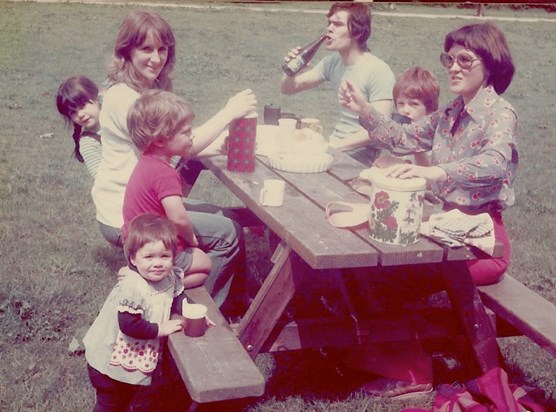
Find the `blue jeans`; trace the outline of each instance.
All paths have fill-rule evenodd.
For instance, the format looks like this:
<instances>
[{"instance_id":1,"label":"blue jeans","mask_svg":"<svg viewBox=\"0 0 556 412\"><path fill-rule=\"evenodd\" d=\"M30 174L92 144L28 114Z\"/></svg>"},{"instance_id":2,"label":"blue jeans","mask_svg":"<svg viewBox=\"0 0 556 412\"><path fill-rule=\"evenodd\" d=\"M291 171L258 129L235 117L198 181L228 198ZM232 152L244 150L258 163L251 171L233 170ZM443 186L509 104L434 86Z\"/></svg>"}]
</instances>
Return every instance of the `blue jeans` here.
<instances>
[{"instance_id":1,"label":"blue jeans","mask_svg":"<svg viewBox=\"0 0 556 412\"><path fill-rule=\"evenodd\" d=\"M195 235L199 242L199 246L212 260L212 270L204 284L206 288L218 307L222 306L228 295L232 282L236 283L241 294L246 293L246 278L247 272L245 258L245 242L242 227L234 220L234 216L221 208L212 204L185 197L184 203L193 225Z\"/></svg>"},{"instance_id":2,"label":"blue jeans","mask_svg":"<svg viewBox=\"0 0 556 412\"><path fill-rule=\"evenodd\" d=\"M212 270L204 284L206 288L218 307L222 306L228 295L233 280L237 285L238 292L242 295L246 295L246 276L245 247L243 229L234 219L232 215L222 208L206 202L184 197L183 201L193 225L193 230L199 242L199 248L205 252L212 260ZM121 229L110 227L99 222L101 232L108 242L117 247L123 247L121 236ZM237 273L236 280L233 279Z\"/></svg>"}]
</instances>

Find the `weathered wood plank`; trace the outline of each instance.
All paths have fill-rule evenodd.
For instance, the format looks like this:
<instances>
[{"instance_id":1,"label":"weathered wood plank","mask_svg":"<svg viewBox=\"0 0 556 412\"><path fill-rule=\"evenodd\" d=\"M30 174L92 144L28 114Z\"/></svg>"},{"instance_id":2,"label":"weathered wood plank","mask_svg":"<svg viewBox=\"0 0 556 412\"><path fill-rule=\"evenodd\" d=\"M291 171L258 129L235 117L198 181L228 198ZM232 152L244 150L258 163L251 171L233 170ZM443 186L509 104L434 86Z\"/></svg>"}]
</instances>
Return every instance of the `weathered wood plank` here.
<instances>
[{"instance_id":1,"label":"weathered wood plank","mask_svg":"<svg viewBox=\"0 0 556 412\"><path fill-rule=\"evenodd\" d=\"M249 308L247 312L242 319L236 331L241 342L248 351L250 356L254 359L277 323L281 315L293 296L296 288L294 276L292 272L292 252L291 247L284 244L280 244L274 257L275 261L273 268L266 278Z\"/></svg>"},{"instance_id":2,"label":"weathered wood plank","mask_svg":"<svg viewBox=\"0 0 556 412\"><path fill-rule=\"evenodd\" d=\"M283 178L302 192L313 202L319 206L323 215L328 202L337 200L360 203L369 203L368 199L354 191L350 186L329 173L311 174L305 174L278 172ZM343 228L344 231L351 231L357 235L380 253L379 261L381 265L387 266L411 263L429 263L442 261L444 250L436 243L424 237L420 238L418 244L403 246L391 245L375 241L370 238L369 224L367 224L351 228Z\"/></svg>"},{"instance_id":3,"label":"weathered wood plank","mask_svg":"<svg viewBox=\"0 0 556 412\"><path fill-rule=\"evenodd\" d=\"M264 207L258 203L259 193L264 179L282 177L279 173L267 167L262 161L258 161L254 173L237 173L227 171L225 164L226 160L224 156L206 159L205 163L226 186L275 233L289 245L312 267L318 269L369 266L377 265L378 253L370 247L368 243L356 237L351 233L328 224L322 209L304 196L292 185L286 185L286 189L284 202L295 200L296 209L294 214L290 208L282 207Z\"/></svg>"},{"instance_id":4,"label":"weathered wood plank","mask_svg":"<svg viewBox=\"0 0 556 412\"><path fill-rule=\"evenodd\" d=\"M479 286L478 290L484 305L491 309L498 316L512 325L518 330L551 354L556 357L556 306L506 273L501 281L493 285Z\"/></svg>"},{"instance_id":5,"label":"weathered wood plank","mask_svg":"<svg viewBox=\"0 0 556 412\"><path fill-rule=\"evenodd\" d=\"M352 318L304 319L299 319L277 327L274 334L269 338L262 350L270 352L308 348L337 347L348 347L369 342L383 342L408 341L416 339L438 338L461 335L462 331L452 311L448 309L430 309L405 313L398 316L383 313L375 315L372 319L358 319L357 328Z\"/></svg>"},{"instance_id":6,"label":"weathered wood plank","mask_svg":"<svg viewBox=\"0 0 556 412\"><path fill-rule=\"evenodd\" d=\"M329 173L336 177L340 180L346 182L358 177L359 177L360 172L368 167L361 163L356 160L347 154L333 149L329 149L329 153L331 153L334 157L334 161L330 170Z\"/></svg>"},{"instance_id":7,"label":"weathered wood plank","mask_svg":"<svg viewBox=\"0 0 556 412\"><path fill-rule=\"evenodd\" d=\"M219 311L204 287L198 287L185 292L191 301L204 304L208 307L208 316L217 324L208 329L204 336L195 338L188 337L182 332L171 334L168 339L169 348L179 371L191 397L195 402L202 403L256 396L260 396L264 393L265 379L245 350L232 329Z\"/></svg>"}]
</instances>

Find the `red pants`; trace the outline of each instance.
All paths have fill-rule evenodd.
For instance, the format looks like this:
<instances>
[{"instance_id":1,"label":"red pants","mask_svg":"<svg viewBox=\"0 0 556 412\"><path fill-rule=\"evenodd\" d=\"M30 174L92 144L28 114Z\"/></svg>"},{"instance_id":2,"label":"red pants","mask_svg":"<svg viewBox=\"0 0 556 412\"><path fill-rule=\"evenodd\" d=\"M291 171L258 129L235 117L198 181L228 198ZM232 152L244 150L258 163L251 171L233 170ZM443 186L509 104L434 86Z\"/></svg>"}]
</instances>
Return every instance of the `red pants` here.
<instances>
[{"instance_id":1,"label":"red pants","mask_svg":"<svg viewBox=\"0 0 556 412\"><path fill-rule=\"evenodd\" d=\"M503 257L487 259L471 260L466 262L473 280L476 285L486 285L496 283L502 276L506 270L509 264L511 253L511 247L502 219L501 215L494 215L493 213L492 217L494 224L495 237L497 241L502 243L504 247Z\"/></svg>"}]
</instances>

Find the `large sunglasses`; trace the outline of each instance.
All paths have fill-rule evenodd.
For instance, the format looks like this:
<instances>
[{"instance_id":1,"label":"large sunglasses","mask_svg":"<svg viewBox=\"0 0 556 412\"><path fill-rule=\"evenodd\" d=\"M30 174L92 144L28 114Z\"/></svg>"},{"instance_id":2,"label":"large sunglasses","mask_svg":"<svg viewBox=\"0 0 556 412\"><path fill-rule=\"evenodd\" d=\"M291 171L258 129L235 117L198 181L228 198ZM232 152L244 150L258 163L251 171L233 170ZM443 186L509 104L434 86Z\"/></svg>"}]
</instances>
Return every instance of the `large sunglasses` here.
<instances>
[{"instance_id":1,"label":"large sunglasses","mask_svg":"<svg viewBox=\"0 0 556 412\"><path fill-rule=\"evenodd\" d=\"M454 62L457 62L458 66L462 69L471 69L474 61L481 59L475 58L471 55L466 53L460 53L455 57L447 53L440 53L440 61L443 66L449 69L453 66Z\"/></svg>"}]
</instances>

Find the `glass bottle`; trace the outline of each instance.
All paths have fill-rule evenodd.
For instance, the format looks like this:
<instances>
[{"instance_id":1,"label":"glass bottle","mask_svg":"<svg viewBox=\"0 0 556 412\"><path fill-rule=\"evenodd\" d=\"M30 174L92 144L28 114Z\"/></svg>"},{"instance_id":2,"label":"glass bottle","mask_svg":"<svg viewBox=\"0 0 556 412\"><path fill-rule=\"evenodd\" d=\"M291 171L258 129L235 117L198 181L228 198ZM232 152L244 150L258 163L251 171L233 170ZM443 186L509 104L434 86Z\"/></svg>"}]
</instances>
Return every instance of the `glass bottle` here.
<instances>
[{"instance_id":1,"label":"glass bottle","mask_svg":"<svg viewBox=\"0 0 556 412\"><path fill-rule=\"evenodd\" d=\"M314 56L318 50L321 45L327 37L325 34L316 40L305 46L300 49L298 55L287 62L283 62L282 69L288 76L295 76L301 69L307 65Z\"/></svg>"}]
</instances>

